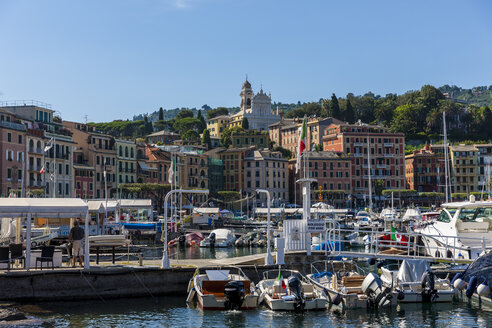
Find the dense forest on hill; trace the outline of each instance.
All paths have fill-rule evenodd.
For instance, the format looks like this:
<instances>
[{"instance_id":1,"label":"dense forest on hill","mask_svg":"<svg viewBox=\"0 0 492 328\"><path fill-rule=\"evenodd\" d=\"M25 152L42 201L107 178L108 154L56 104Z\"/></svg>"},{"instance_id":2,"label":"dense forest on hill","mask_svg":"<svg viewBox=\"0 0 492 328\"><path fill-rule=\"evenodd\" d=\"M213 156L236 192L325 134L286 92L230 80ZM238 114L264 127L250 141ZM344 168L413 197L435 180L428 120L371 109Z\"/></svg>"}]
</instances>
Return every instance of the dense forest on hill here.
<instances>
[{"instance_id":1,"label":"dense forest on hill","mask_svg":"<svg viewBox=\"0 0 492 328\"><path fill-rule=\"evenodd\" d=\"M415 143L436 142L442 138L442 113L446 112L448 132L451 141L462 141L466 140L481 141L489 141L492 137L488 129L492 124L492 86L467 89L447 85L437 88L430 85L425 85L420 90L410 91L400 95L390 93L384 96L376 95L371 92L357 96L351 93L342 98L333 94L327 99L322 98L314 102L291 104L276 102L272 104L273 109L283 110L286 118L310 116L324 117L331 116L352 123L359 121L365 123L386 125L391 131L405 133L408 141ZM182 134L190 140L198 140L199 136L206 127L205 119L220 115L237 113L238 107L231 108L221 107L213 109L206 104L199 109L178 108L169 110L160 109L150 114L143 114L135 115L133 121L125 121L119 120L103 123L93 123L99 131L118 137L142 137L152 132L164 129Z\"/></svg>"}]
</instances>

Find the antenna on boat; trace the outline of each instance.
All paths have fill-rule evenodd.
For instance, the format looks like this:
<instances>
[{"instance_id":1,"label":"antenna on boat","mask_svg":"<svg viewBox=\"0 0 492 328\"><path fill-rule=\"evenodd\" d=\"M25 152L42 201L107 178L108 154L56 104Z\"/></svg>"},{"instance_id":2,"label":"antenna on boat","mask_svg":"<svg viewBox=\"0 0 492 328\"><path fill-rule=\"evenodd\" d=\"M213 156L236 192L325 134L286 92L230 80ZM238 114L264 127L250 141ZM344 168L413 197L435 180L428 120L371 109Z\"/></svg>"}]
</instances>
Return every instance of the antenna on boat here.
<instances>
[{"instance_id":1,"label":"antenna on boat","mask_svg":"<svg viewBox=\"0 0 492 328\"><path fill-rule=\"evenodd\" d=\"M446 128L446 124L445 113L443 110L443 119L444 139L444 152L445 172L445 199L447 203L451 200L451 196L449 193L449 171L448 154L447 133Z\"/></svg>"}]
</instances>

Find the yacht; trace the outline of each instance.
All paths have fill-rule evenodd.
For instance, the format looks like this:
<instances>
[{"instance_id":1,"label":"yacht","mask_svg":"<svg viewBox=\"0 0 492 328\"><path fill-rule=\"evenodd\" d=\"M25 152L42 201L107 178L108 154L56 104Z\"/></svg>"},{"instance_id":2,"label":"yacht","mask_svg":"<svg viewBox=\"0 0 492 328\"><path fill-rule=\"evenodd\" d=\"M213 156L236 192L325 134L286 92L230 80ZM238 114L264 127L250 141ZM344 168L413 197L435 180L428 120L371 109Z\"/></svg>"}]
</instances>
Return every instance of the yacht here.
<instances>
[{"instance_id":1,"label":"yacht","mask_svg":"<svg viewBox=\"0 0 492 328\"><path fill-rule=\"evenodd\" d=\"M475 197L472 194L469 201L459 202L453 202L442 204L442 210L440 215L434 222L430 222L415 231L422 233L422 241L426 251L430 256L460 259L475 259L485 252L492 250L492 201L475 201Z\"/></svg>"}]
</instances>

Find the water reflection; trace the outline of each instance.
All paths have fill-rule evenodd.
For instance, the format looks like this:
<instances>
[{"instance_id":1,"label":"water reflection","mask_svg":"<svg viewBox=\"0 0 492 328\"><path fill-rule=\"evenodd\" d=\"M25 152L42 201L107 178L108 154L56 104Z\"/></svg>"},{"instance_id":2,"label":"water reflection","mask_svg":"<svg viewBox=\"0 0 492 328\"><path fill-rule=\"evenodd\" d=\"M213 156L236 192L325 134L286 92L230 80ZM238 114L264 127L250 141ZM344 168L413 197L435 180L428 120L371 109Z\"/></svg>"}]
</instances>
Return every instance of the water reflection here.
<instances>
[{"instance_id":1,"label":"water reflection","mask_svg":"<svg viewBox=\"0 0 492 328\"><path fill-rule=\"evenodd\" d=\"M185 295L168 297L125 299L121 300L66 302L45 302L36 304L31 314L45 319L56 327L83 327L87 326L100 327L131 327L154 326L177 327L275 327L380 327L403 328L428 327L490 327L492 320L492 311L480 308L475 305L464 303L432 304L401 304L392 309L375 310L357 309L342 312L324 311L299 313L285 312L274 312L264 308L251 311L203 311L199 309L187 308L185 304ZM29 305L24 307L29 310Z\"/></svg>"}]
</instances>

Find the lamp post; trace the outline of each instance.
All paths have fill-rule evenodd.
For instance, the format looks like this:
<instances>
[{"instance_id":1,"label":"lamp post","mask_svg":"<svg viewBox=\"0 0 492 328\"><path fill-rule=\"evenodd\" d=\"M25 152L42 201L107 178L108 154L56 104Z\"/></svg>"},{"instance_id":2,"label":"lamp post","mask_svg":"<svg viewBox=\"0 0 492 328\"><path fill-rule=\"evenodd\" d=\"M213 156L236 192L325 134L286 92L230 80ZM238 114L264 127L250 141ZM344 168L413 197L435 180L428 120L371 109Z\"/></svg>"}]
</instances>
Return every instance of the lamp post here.
<instances>
[{"instance_id":1,"label":"lamp post","mask_svg":"<svg viewBox=\"0 0 492 328\"><path fill-rule=\"evenodd\" d=\"M266 193L267 197L267 248L267 254L265 258L265 265L273 265L273 258L271 252L271 246L270 248L271 243L270 238L271 240L270 233L270 195L268 191L264 189L256 189L257 194L258 193Z\"/></svg>"},{"instance_id":2,"label":"lamp post","mask_svg":"<svg viewBox=\"0 0 492 328\"><path fill-rule=\"evenodd\" d=\"M165 197L164 204L164 227L163 227L165 235L164 242L163 256L162 259L161 268L169 269L170 265L168 254L168 250L167 223L168 219L167 214L167 206L169 197L174 194L179 193L203 194L209 194L209 190L190 190L174 189L167 193Z\"/></svg>"}]
</instances>

